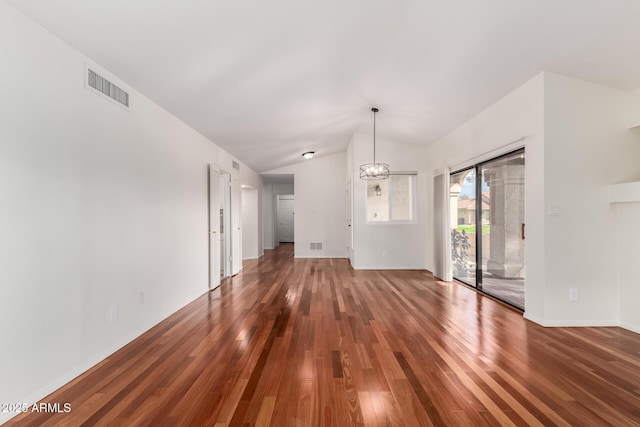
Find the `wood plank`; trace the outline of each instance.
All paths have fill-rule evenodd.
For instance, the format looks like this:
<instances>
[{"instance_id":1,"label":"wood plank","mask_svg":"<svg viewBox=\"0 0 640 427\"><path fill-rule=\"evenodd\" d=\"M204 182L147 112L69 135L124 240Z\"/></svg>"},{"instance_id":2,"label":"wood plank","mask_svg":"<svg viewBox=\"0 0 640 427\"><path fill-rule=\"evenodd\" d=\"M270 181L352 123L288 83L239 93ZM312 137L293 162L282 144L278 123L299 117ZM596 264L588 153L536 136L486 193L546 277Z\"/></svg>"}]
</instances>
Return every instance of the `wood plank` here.
<instances>
[{"instance_id":1,"label":"wood plank","mask_svg":"<svg viewBox=\"0 0 640 427\"><path fill-rule=\"evenodd\" d=\"M337 426L345 425L481 425L613 425L640 426L640 335L618 328L544 328L522 319L522 314L459 284L436 281L428 271L353 271L346 259L293 259L293 245L284 244L257 260L246 261L242 272L180 310L114 354L46 398L42 402L71 403L71 413L23 413L9 421L6 426L162 425L284 425Z\"/></svg>"}]
</instances>

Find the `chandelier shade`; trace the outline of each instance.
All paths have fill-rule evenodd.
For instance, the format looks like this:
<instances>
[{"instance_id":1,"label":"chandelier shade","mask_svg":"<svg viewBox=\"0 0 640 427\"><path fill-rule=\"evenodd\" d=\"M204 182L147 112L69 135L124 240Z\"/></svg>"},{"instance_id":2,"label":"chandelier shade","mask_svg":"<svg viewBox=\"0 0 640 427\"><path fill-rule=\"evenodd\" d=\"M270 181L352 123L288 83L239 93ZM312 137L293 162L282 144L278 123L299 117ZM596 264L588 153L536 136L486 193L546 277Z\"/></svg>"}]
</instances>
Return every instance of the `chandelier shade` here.
<instances>
[{"instance_id":1,"label":"chandelier shade","mask_svg":"<svg viewBox=\"0 0 640 427\"><path fill-rule=\"evenodd\" d=\"M389 175L389 165L385 163L368 163L360 166L360 178L368 180L378 180L387 179Z\"/></svg>"},{"instance_id":2,"label":"chandelier shade","mask_svg":"<svg viewBox=\"0 0 640 427\"><path fill-rule=\"evenodd\" d=\"M376 114L379 110L375 107L370 109L374 113L373 126L373 163L368 163L360 165L360 178L366 180L383 180L388 178L389 174L389 164L376 162L375 154L376 132Z\"/></svg>"}]
</instances>

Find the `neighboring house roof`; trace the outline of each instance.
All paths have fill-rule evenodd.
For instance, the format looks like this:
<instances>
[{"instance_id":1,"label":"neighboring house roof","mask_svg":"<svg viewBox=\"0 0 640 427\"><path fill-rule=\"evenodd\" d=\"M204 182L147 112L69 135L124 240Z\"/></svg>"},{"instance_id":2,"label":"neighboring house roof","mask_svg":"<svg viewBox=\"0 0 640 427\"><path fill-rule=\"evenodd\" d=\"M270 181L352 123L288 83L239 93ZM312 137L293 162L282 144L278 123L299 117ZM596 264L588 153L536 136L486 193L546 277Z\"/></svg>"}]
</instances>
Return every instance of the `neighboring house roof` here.
<instances>
[{"instance_id":1,"label":"neighboring house roof","mask_svg":"<svg viewBox=\"0 0 640 427\"><path fill-rule=\"evenodd\" d=\"M476 206L476 200L475 198L471 198L469 199L459 199L457 202L459 211L461 209L473 210ZM482 210L486 210L490 209L490 205L489 201L487 197L484 197L484 193L483 196Z\"/></svg>"}]
</instances>

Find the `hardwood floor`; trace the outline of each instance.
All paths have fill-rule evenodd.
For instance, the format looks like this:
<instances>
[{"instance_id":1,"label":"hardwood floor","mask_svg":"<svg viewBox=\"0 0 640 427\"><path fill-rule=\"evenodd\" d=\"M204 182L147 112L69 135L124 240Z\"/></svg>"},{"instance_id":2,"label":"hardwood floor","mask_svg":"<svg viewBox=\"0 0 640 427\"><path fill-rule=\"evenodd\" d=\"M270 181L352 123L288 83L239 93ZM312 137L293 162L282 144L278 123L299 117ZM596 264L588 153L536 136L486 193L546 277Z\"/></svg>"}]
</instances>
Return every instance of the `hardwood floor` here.
<instances>
[{"instance_id":1,"label":"hardwood floor","mask_svg":"<svg viewBox=\"0 0 640 427\"><path fill-rule=\"evenodd\" d=\"M521 314L462 285L434 281L432 274L422 271L353 271L345 259L292 259L293 245L282 245L259 260L245 263L243 272L175 314L80 377L42 401L72 404L70 413L28 413L9 421L8 426L180 425L333 426L361 425L450 426L486 425L551 426L640 425L640 336L619 328L544 328L523 319Z\"/></svg>"}]
</instances>

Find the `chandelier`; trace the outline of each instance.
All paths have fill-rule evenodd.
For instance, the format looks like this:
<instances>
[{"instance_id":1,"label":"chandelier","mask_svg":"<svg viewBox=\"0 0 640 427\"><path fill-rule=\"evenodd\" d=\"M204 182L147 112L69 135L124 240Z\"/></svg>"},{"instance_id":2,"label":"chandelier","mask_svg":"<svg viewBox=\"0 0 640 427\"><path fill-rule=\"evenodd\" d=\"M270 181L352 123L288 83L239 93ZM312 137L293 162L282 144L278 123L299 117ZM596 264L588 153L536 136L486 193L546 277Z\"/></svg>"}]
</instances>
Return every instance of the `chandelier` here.
<instances>
[{"instance_id":1,"label":"chandelier","mask_svg":"<svg viewBox=\"0 0 640 427\"><path fill-rule=\"evenodd\" d=\"M378 180L387 179L389 175L389 165L385 163L377 163L375 156L375 137L376 133L375 131L376 125L375 127L376 114L379 110L375 107L370 109L373 113L373 163L368 163L360 165L360 178L367 180Z\"/></svg>"}]
</instances>

